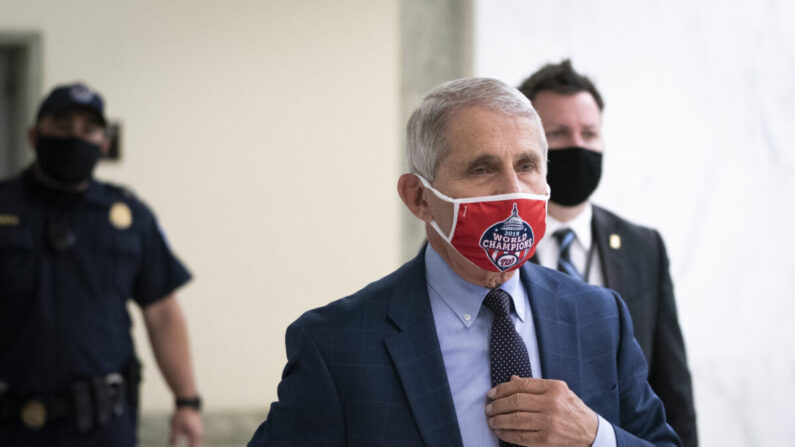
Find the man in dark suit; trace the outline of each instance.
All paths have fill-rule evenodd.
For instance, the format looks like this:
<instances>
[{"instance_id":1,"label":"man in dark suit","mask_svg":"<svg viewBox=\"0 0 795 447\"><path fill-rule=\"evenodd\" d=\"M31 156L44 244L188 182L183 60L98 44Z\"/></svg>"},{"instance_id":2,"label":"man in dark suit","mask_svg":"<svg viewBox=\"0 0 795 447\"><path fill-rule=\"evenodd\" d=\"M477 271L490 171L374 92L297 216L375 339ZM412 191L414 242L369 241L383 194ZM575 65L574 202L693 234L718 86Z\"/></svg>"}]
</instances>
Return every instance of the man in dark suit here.
<instances>
[{"instance_id":1,"label":"man in dark suit","mask_svg":"<svg viewBox=\"0 0 795 447\"><path fill-rule=\"evenodd\" d=\"M532 102L542 120L549 146L548 182L552 191L548 211L548 237L539 244L537 255L541 265L561 270L592 284L602 285L617 291L625 301L633 319L635 335L649 364L649 382L664 404L669 422L679 435L686 447L696 447L698 443L690 374L677 315L665 246L657 231L633 224L600 207L591 204L589 198L599 182L604 144L601 134L601 119L604 105L601 96L591 81L574 70L568 59L558 64L548 64L528 78L519 88Z\"/></svg>"},{"instance_id":2,"label":"man in dark suit","mask_svg":"<svg viewBox=\"0 0 795 447\"><path fill-rule=\"evenodd\" d=\"M645 380L647 372L642 352L633 337L631 320L622 300L614 292L588 285L556 271L527 262L544 233L546 210L546 143L538 117L526 97L504 83L490 79L463 79L443 84L430 92L411 116L407 129L407 154L412 173L399 177L398 193L411 212L425 223L428 244L417 257L393 273L350 296L306 313L288 328L286 340L288 361L278 388L279 401L273 403L267 419L256 432L249 446L454 446L458 447L537 446L680 446L680 441L666 422L662 405Z\"/></svg>"}]
</instances>

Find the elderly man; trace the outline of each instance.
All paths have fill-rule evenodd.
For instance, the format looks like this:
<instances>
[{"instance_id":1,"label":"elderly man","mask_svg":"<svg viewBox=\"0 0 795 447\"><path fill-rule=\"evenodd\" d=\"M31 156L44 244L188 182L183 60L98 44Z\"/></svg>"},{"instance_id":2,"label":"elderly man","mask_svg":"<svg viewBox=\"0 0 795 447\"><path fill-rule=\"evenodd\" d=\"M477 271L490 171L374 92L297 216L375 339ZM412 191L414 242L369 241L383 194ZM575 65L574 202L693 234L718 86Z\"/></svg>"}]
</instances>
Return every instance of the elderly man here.
<instances>
[{"instance_id":1,"label":"elderly man","mask_svg":"<svg viewBox=\"0 0 795 447\"><path fill-rule=\"evenodd\" d=\"M568 59L560 63L546 65L525 80L519 89L530 99L541 117L549 146L549 169L547 178L552 190L549 206L548 233L555 236L544 239L538 246L538 259L542 265L563 271L592 284L605 286L617 291L625 301L632 317L635 335L649 364L649 382L664 404L667 418L682 440L685 447L697 447L698 441L690 373L687 362L684 343L678 320L665 246L658 231L633 224L603 208L591 204L590 197L599 183L604 145L601 129L604 103L600 94L590 79L576 72Z\"/></svg>"},{"instance_id":2,"label":"elderly man","mask_svg":"<svg viewBox=\"0 0 795 447\"><path fill-rule=\"evenodd\" d=\"M644 358L632 334L631 320L622 301L614 292L590 286L553 270L526 263L544 233L546 204L546 144L539 120L528 100L513 88L492 79L463 79L444 84L430 92L411 116L407 131L407 153L412 172L399 177L399 196L415 216L425 222L428 244L414 260L351 296L305 314L287 329L288 362L278 389L279 396L249 446L501 446L680 445L677 436L666 423L662 406L647 384Z\"/></svg>"},{"instance_id":3,"label":"elderly man","mask_svg":"<svg viewBox=\"0 0 795 447\"><path fill-rule=\"evenodd\" d=\"M35 125L30 129L29 136L37 161L20 175L0 183L0 446L132 446L136 444L137 402L140 373L130 333L131 323L125 304L130 297L143 309L143 316L159 367L177 399L171 426L173 444L177 437L187 437L192 447L200 444L202 429L198 397L191 366L186 328L175 290L189 280L190 275L169 248L161 228L146 206L125 189L94 180L92 173L99 157L109 146L103 102L100 95L81 83L56 87L40 105Z\"/></svg>"}]
</instances>

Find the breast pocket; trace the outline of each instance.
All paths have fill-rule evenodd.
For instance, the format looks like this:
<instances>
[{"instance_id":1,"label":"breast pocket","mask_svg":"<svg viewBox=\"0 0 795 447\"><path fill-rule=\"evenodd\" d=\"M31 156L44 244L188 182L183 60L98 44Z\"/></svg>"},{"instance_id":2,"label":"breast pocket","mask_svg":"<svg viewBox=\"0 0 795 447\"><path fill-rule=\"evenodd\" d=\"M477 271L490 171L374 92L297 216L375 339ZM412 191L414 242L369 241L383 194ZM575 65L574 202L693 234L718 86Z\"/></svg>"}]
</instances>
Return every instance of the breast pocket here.
<instances>
[{"instance_id":1,"label":"breast pocket","mask_svg":"<svg viewBox=\"0 0 795 447\"><path fill-rule=\"evenodd\" d=\"M105 289L114 294L119 294L122 299L131 298L138 271L141 254L141 249L139 240L134 233L120 232L102 238L97 248L102 268L105 273L104 277Z\"/></svg>"},{"instance_id":2,"label":"breast pocket","mask_svg":"<svg viewBox=\"0 0 795 447\"><path fill-rule=\"evenodd\" d=\"M24 228L15 227L11 228L0 228L0 297L7 298L32 295L35 288L35 258L32 234L30 230Z\"/></svg>"}]
</instances>

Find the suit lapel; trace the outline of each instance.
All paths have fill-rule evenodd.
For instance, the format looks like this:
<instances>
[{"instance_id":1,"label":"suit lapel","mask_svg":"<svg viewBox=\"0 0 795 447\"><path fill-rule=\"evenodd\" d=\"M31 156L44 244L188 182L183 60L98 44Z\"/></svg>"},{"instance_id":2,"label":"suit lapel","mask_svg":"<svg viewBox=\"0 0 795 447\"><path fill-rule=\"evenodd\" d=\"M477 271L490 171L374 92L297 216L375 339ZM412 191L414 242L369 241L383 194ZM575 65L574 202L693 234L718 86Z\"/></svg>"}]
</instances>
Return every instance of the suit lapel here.
<instances>
[{"instance_id":1,"label":"suit lapel","mask_svg":"<svg viewBox=\"0 0 795 447\"><path fill-rule=\"evenodd\" d=\"M608 214L602 209L594 205L593 207L592 230L599 253L602 267L602 273L605 279L605 286L614 290L623 291L626 285L625 282L624 265L622 261L622 248L615 249L611 247L609 239L615 235L621 240L622 235L616 221L612 220Z\"/></svg>"},{"instance_id":2,"label":"suit lapel","mask_svg":"<svg viewBox=\"0 0 795 447\"><path fill-rule=\"evenodd\" d=\"M571 307L569 302L561 298L559 294L560 282L544 268L533 264L526 264L522 269L521 278L529 296L539 349L543 378L562 380L566 382L572 390L577 390L579 386L580 374L580 343L577 337L578 330L572 328L577 326L576 313Z\"/></svg>"},{"instance_id":3,"label":"suit lapel","mask_svg":"<svg viewBox=\"0 0 795 447\"><path fill-rule=\"evenodd\" d=\"M426 447L441 446L459 447L463 445L436 331L427 290L423 249L420 255L405 266L401 275L396 282L388 315L400 332L385 339L385 344L396 369L416 423Z\"/></svg>"},{"instance_id":4,"label":"suit lapel","mask_svg":"<svg viewBox=\"0 0 795 447\"><path fill-rule=\"evenodd\" d=\"M558 322L558 308L556 298L559 284L557 280L547 275L541 266L533 264L526 264L521 270L521 279L528 293L539 349L543 378L555 378L559 377L563 368L561 355L562 339L562 332Z\"/></svg>"}]
</instances>

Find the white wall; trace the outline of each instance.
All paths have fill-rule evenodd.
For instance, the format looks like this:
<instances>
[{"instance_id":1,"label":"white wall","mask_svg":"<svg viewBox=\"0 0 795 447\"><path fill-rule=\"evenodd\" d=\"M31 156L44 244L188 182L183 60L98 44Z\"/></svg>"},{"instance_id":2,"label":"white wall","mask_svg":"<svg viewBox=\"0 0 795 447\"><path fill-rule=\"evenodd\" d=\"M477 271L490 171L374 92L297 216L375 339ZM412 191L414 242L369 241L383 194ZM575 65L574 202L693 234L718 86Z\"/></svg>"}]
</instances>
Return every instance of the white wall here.
<instances>
[{"instance_id":1,"label":"white wall","mask_svg":"<svg viewBox=\"0 0 795 447\"><path fill-rule=\"evenodd\" d=\"M606 0L598 2L519 0L481 0L476 2L475 75L496 77L516 85L543 64L571 57L577 69L593 77L606 101L604 130L607 145L604 178L594 200L637 222L659 228L668 246L680 315L693 374L701 440L703 446L766 446L795 445L795 325L795 263L791 258L795 235L788 226L795 220L795 124L795 3L788 0L671 2Z\"/></svg>"},{"instance_id":2,"label":"white wall","mask_svg":"<svg viewBox=\"0 0 795 447\"><path fill-rule=\"evenodd\" d=\"M101 166L97 176L130 186L155 209L174 249L195 274L195 280L179 294L187 315L199 384L209 410L234 407L265 409L273 399L285 360L283 337L287 325L306 310L345 296L397 267L399 259L399 202L395 185L400 170L399 13L397 1L342 0L334 1L141 1L35 0L0 2L0 29L44 32L44 87L83 78L106 96L109 116L124 122L124 154L121 163ZM138 320L135 336L147 367L143 398L144 410L171 408L172 401L148 351L145 334Z\"/></svg>"}]
</instances>

